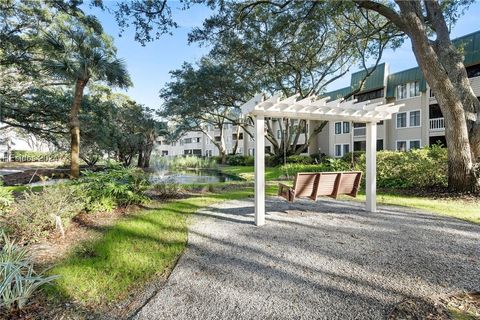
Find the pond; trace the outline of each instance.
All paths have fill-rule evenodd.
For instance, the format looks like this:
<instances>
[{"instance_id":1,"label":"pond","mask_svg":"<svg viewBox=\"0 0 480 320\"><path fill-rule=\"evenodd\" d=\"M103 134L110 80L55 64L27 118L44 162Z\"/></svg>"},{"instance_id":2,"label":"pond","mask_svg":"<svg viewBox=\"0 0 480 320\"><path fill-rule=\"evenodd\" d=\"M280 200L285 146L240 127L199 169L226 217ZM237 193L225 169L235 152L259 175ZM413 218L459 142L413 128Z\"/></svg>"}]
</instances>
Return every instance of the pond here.
<instances>
[{"instance_id":1,"label":"pond","mask_svg":"<svg viewBox=\"0 0 480 320\"><path fill-rule=\"evenodd\" d=\"M200 169L198 170L179 170L169 171L165 170L157 171L153 172L150 179L152 183L167 182L171 182L181 184L203 184L223 182L236 181L243 180L235 176L228 175L221 172L217 170L209 169Z\"/></svg>"}]
</instances>

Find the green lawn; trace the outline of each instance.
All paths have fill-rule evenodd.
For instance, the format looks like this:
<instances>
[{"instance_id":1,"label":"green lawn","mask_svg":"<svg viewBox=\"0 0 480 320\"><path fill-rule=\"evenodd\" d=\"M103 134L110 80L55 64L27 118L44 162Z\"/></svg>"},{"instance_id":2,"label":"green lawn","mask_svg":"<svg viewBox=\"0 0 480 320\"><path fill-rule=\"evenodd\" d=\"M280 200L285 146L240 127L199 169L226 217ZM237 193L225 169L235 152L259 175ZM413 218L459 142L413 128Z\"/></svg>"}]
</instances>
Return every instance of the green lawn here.
<instances>
[{"instance_id":1,"label":"green lawn","mask_svg":"<svg viewBox=\"0 0 480 320\"><path fill-rule=\"evenodd\" d=\"M71 301L79 302L83 305L103 305L126 298L135 288L139 288L148 281L155 277L164 275L172 269L176 261L183 251L187 240L187 217L200 208L219 201L244 198L252 194L252 188L243 188L226 192L211 193L199 196L162 203L154 202L146 209L129 217L122 219L109 229L98 240L80 244L72 254L48 272L60 275L56 285L49 288L49 295L53 298L63 297Z\"/></svg>"},{"instance_id":2,"label":"green lawn","mask_svg":"<svg viewBox=\"0 0 480 320\"><path fill-rule=\"evenodd\" d=\"M377 200L379 204L403 206L415 208L445 216L453 217L475 223L480 225L480 199L476 200L448 199L436 199L427 197L409 196L396 194L394 191L384 192L379 191L377 194ZM282 171L278 168L266 168L265 176L267 181L267 195L275 195L277 189L276 182L282 175ZM250 181L254 180L253 166L226 166L221 168L222 171L229 174L234 174ZM365 201L365 195L361 192L357 198L353 200L358 201ZM301 166L303 171L308 171L315 166L310 165ZM350 197L342 197L343 200L352 200ZM291 176L296 173L290 172Z\"/></svg>"}]
</instances>

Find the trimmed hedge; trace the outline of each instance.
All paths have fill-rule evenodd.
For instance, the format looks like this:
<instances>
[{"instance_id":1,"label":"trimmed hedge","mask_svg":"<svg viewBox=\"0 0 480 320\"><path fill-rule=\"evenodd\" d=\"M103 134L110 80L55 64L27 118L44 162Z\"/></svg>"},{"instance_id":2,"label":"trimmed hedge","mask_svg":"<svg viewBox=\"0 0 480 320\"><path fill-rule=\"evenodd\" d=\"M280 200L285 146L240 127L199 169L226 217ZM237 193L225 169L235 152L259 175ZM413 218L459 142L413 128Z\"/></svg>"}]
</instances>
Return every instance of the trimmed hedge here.
<instances>
[{"instance_id":1,"label":"trimmed hedge","mask_svg":"<svg viewBox=\"0 0 480 320\"><path fill-rule=\"evenodd\" d=\"M383 151L377 153L377 186L381 188L421 188L446 187L448 180L447 172L448 168L447 155L447 149L435 146L412 150L407 152ZM355 166L356 169L365 172L365 167L366 159L365 154L361 154Z\"/></svg>"},{"instance_id":2,"label":"trimmed hedge","mask_svg":"<svg viewBox=\"0 0 480 320\"><path fill-rule=\"evenodd\" d=\"M397 188L401 189L414 188L425 188L446 187L448 181L447 170L448 166L447 159L447 149L436 146L413 150L407 152L387 151L379 151L377 154L377 187L382 188ZM352 171L351 157L351 153L340 159L328 158L324 158L320 164L300 164L302 163L280 165L280 172L285 176L292 176L299 172L317 172L348 171ZM366 158L364 152L355 152L354 157L354 170L362 171L365 175L365 168ZM364 186L365 182L363 178L362 185Z\"/></svg>"},{"instance_id":3,"label":"trimmed hedge","mask_svg":"<svg viewBox=\"0 0 480 320\"><path fill-rule=\"evenodd\" d=\"M253 156L233 155L228 155L226 160L226 164L228 165L235 166L250 166L254 165L254 158Z\"/></svg>"}]
</instances>

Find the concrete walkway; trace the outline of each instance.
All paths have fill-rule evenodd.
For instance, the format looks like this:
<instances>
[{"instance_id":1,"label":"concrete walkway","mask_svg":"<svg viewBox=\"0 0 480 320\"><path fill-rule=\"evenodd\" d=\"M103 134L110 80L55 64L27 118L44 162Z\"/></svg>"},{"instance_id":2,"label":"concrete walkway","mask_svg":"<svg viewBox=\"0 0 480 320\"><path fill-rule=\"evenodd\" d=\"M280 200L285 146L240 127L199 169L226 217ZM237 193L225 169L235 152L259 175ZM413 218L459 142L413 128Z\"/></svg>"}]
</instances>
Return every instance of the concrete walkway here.
<instances>
[{"instance_id":1,"label":"concrete walkway","mask_svg":"<svg viewBox=\"0 0 480 320\"><path fill-rule=\"evenodd\" d=\"M253 200L224 202L199 212L190 228L188 247L162 290L137 314L136 319L384 319L395 304L405 299L421 300L431 297L436 297L461 290L480 290L480 226L456 220L399 208L381 207L379 213L366 213L360 203L335 201L322 199L316 203L302 200L291 204L276 198L268 198L267 203L267 224L263 227L253 226Z\"/></svg>"}]
</instances>

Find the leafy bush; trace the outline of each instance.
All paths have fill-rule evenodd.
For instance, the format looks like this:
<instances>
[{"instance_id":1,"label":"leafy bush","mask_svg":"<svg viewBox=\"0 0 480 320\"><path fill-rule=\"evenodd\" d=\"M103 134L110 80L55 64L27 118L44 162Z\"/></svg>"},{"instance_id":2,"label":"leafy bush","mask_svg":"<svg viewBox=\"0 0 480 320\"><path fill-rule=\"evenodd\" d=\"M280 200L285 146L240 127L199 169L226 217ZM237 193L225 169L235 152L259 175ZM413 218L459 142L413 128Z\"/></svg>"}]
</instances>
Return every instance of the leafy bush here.
<instances>
[{"instance_id":1,"label":"leafy bush","mask_svg":"<svg viewBox=\"0 0 480 320\"><path fill-rule=\"evenodd\" d=\"M254 164L254 157L250 156L238 155L231 155L227 156L226 164L228 165L237 166L250 166Z\"/></svg>"},{"instance_id":2,"label":"leafy bush","mask_svg":"<svg viewBox=\"0 0 480 320\"><path fill-rule=\"evenodd\" d=\"M3 183L1 179L0 181L0 214L1 214L9 210L14 201L13 195L11 190L2 187Z\"/></svg>"},{"instance_id":3,"label":"leafy bush","mask_svg":"<svg viewBox=\"0 0 480 320\"><path fill-rule=\"evenodd\" d=\"M60 161L64 160L68 157L67 153L63 152L55 152L57 151L51 152L30 151L22 150L12 150L12 159L17 162L41 162Z\"/></svg>"},{"instance_id":4,"label":"leafy bush","mask_svg":"<svg viewBox=\"0 0 480 320\"><path fill-rule=\"evenodd\" d=\"M13 207L11 211L2 215L3 221L7 230L18 238L34 242L49 235L56 230L64 235L64 226L68 226L72 217L79 213L84 207L85 203L77 187L69 186L64 186L60 185L46 188L41 192L35 193L31 191L25 191L22 196Z\"/></svg>"},{"instance_id":5,"label":"leafy bush","mask_svg":"<svg viewBox=\"0 0 480 320\"><path fill-rule=\"evenodd\" d=\"M344 171L348 171L350 168L350 164L340 159L326 158L324 161L318 164L301 164L297 163L293 164L288 164L280 166L280 169L283 175L290 176L294 175L299 172L323 172Z\"/></svg>"},{"instance_id":6,"label":"leafy bush","mask_svg":"<svg viewBox=\"0 0 480 320\"><path fill-rule=\"evenodd\" d=\"M173 199L178 198L182 196L184 190L181 185L175 182L174 179L168 179L164 181L162 181L154 185L153 189L156 193L157 196L162 199Z\"/></svg>"},{"instance_id":7,"label":"leafy bush","mask_svg":"<svg viewBox=\"0 0 480 320\"><path fill-rule=\"evenodd\" d=\"M126 168L118 166L108 167L105 171L96 172L86 171L83 177L77 181L83 191L87 203L86 207L87 211L112 211L116 206L144 203L149 200L144 193L149 185L148 177L141 169L135 168Z\"/></svg>"},{"instance_id":8,"label":"leafy bush","mask_svg":"<svg viewBox=\"0 0 480 320\"><path fill-rule=\"evenodd\" d=\"M47 277L40 273L35 272L32 260L29 258L30 254L26 248L17 245L3 234L3 240L2 247L0 251L0 307L10 310L16 308L21 309L25 307L33 293L43 285L49 283L59 277L55 275Z\"/></svg>"},{"instance_id":9,"label":"leafy bush","mask_svg":"<svg viewBox=\"0 0 480 320\"><path fill-rule=\"evenodd\" d=\"M288 157L287 158L287 163L291 163L306 164L312 164L313 162L313 158L307 155L292 155Z\"/></svg>"},{"instance_id":10,"label":"leafy bush","mask_svg":"<svg viewBox=\"0 0 480 320\"><path fill-rule=\"evenodd\" d=\"M447 149L435 146L413 150L407 152L383 151L377 153L377 186L383 188L416 188L447 187L447 171L448 167L447 160ZM364 153L359 158L356 169L365 172L365 164L366 158Z\"/></svg>"}]
</instances>

